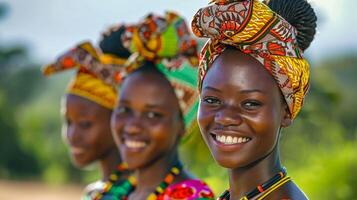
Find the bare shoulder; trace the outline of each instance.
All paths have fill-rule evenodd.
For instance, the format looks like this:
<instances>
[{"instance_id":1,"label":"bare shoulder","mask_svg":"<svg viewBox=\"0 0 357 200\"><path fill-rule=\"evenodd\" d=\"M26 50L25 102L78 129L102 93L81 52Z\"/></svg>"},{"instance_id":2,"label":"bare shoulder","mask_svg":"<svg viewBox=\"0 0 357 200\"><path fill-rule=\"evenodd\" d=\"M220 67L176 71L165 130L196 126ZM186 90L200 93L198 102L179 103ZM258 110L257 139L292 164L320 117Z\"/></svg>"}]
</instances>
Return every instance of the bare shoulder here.
<instances>
[{"instance_id":1,"label":"bare shoulder","mask_svg":"<svg viewBox=\"0 0 357 200\"><path fill-rule=\"evenodd\" d=\"M264 200L308 200L308 198L304 193L293 181L290 181L288 182L278 189L274 191L264 198Z\"/></svg>"}]
</instances>

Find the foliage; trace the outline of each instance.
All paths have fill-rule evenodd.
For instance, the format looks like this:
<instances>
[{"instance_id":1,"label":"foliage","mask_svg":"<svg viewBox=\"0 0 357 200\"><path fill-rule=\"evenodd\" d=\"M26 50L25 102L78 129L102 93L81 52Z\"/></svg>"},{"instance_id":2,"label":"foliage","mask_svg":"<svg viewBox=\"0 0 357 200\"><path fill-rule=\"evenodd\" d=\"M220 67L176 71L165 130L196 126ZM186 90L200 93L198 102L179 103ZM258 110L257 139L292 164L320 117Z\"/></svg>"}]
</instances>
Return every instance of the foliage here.
<instances>
[{"instance_id":1,"label":"foliage","mask_svg":"<svg viewBox=\"0 0 357 200\"><path fill-rule=\"evenodd\" d=\"M283 162L294 179L312 199L340 200L357 198L357 174L352 172L357 168L357 156L356 152L357 140L357 103L356 78L357 70L355 66L357 55L348 55L343 57L330 58L320 63L316 67L312 68L311 89L302 111L291 127L283 130L281 140L281 151ZM28 55L28 50L22 46L6 47L0 46L0 178L14 178L19 179L34 178L53 183L78 182L89 182L97 177L97 172L84 172L76 169L71 165L66 148L61 139L60 99L71 74L66 74L45 79L41 76L39 65L33 64ZM190 136L189 140L181 145L180 151L186 167L195 175L206 180L214 189L217 194L227 188L227 179L226 170L219 167L212 158L196 126L196 133ZM0 15L5 12L0 4Z\"/></svg>"}]
</instances>

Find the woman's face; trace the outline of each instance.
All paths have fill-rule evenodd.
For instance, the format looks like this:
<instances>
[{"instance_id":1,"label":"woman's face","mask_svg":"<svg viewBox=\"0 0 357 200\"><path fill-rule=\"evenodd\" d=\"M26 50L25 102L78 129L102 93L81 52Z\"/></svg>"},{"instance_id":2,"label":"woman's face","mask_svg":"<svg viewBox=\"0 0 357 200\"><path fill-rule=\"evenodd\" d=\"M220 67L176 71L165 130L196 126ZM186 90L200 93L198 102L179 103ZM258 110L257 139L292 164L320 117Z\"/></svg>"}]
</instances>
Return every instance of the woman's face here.
<instances>
[{"instance_id":1,"label":"woman's face","mask_svg":"<svg viewBox=\"0 0 357 200\"><path fill-rule=\"evenodd\" d=\"M99 160L105 156L110 152L117 149L111 135L110 122L111 110L105 108L91 101L76 95L68 94L65 98L65 102L62 107L65 120L65 123L63 127L63 135L69 146L73 163L79 167L84 167L93 162Z\"/></svg>"},{"instance_id":2,"label":"woman's face","mask_svg":"<svg viewBox=\"0 0 357 200\"><path fill-rule=\"evenodd\" d=\"M218 57L207 74L203 82L198 117L198 121L202 135L216 161L222 166L228 168L238 168L250 165L263 158L273 151L278 141L280 127L288 126L291 122L287 108L276 83L273 78L260 63L250 56L244 54L237 50L227 49L223 54Z\"/></svg>"},{"instance_id":3,"label":"woman's face","mask_svg":"<svg viewBox=\"0 0 357 200\"><path fill-rule=\"evenodd\" d=\"M183 122L180 116L179 104L175 94L168 81L160 75L152 72L136 72L126 78L120 90L120 96L117 108L113 112L111 123L115 141L120 150L121 155L123 159L128 165L130 169L135 169L147 166L163 157L171 152L176 151L178 139L183 132Z\"/></svg>"}]
</instances>

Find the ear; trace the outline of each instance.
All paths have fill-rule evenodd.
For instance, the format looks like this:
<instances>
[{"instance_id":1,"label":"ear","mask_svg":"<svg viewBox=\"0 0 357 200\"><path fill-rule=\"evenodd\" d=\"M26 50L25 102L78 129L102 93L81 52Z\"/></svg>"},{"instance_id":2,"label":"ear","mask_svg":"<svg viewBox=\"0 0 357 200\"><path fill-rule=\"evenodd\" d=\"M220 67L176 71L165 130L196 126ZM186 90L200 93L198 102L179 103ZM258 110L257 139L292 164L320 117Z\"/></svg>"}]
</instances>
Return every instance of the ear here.
<instances>
[{"instance_id":1,"label":"ear","mask_svg":"<svg viewBox=\"0 0 357 200\"><path fill-rule=\"evenodd\" d=\"M292 124L292 120L291 115L289 109L287 105L285 105L283 110L281 122L281 127L287 127L291 125Z\"/></svg>"}]
</instances>

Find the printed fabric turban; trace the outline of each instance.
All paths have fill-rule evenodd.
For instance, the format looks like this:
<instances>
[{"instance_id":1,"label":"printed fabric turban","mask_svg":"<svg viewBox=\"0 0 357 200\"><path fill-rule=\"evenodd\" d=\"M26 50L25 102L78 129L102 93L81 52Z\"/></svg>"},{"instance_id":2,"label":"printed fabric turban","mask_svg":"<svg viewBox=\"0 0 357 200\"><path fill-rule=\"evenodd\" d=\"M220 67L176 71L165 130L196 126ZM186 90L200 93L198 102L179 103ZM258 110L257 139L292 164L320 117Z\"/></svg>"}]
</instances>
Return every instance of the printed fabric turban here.
<instances>
[{"instance_id":1,"label":"printed fabric turban","mask_svg":"<svg viewBox=\"0 0 357 200\"><path fill-rule=\"evenodd\" d=\"M48 65L43 68L43 74L47 76L66 70L72 69L76 69L77 73L76 75L69 84L67 88L67 93L77 95L92 101L108 109L113 109L115 106L117 98L116 82L120 81L119 75L119 71L126 61L127 60L108 54L104 54L98 49L94 48L92 44L88 42L83 42L62 55L53 63Z\"/></svg>"},{"instance_id":2,"label":"printed fabric turban","mask_svg":"<svg viewBox=\"0 0 357 200\"><path fill-rule=\"evenodd\" d=\"M309 88L309 63L303 58L303 54L297 43L297 33L296 29L280 16L272 11L267 5L257 0L216 0L210 5L199 10L195 15L192 22L192 30L196 36L201 37L210 38L201 51L199 69L199 90L207 72L217 57L225 50L227 46L232 46L249 55L258 60L273 77L276 81L281 91L288 106L292 119L294 119L300 110L303 104L303 100Z\"/></svg>"},{"instance_id":3,"label":"printed fabric turban","mask_svg":"<svg viewBox=\"0 0 357 200\"><path fill-rule=\"evenodd\" d=\"M163 73L170 82L174 89L179 102L187 132L189 132L193 127L198 107L197 80L197 73L198 57L196 41L193 39L186 22L181 16L173 12L166 12L164 16L150 14L138 23L126 26L126 29L122 35L121 40L124 46L131 54L127 62L125 67L121 72L120 78L124 78L137 68L144 66L146 62L154 63L157 68Z\"/></svg>"}]
</instances>

